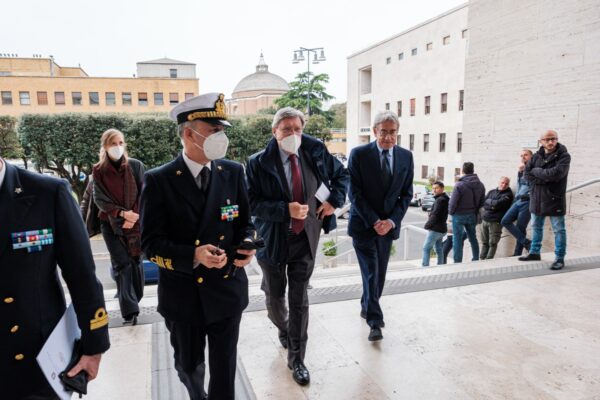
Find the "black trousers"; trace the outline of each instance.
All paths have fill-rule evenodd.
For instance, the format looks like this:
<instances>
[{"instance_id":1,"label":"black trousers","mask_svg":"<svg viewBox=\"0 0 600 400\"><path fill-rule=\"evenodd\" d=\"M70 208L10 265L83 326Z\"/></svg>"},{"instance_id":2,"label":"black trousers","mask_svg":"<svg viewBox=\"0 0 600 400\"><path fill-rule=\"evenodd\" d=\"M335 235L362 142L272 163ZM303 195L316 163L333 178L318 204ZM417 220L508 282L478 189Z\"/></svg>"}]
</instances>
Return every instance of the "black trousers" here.
<instances>
[{"instance_id":1,"label":"black trousers","mask_svg":"<svg viewBox=\"0 0 600 400\"><path fill-rule=\"evenodd\" d=\"M210 378L208 389L208 400L235 400L235 379L237 355L237 346L241 314L221 320L212 324L204 326L169 320L165 319L166 326L170 333L170 340L174 350L175 368L182 383L186 386L191 400L202 400L206 395L204 388L205 362L205 351L206 339L208 339L209 352L208 350Z\"/></svg>"},{"instance_id":2,"label":"black trousers","mask_svg":"<svg viewBox=\"0 0 600 400\"><path fill-rule=\"evenodd\" d=\"M314 268L314 262L306 234L304 231L297 235L289 233L287 237L287 254L286 263L279 265L272 265L266 262L258 260L263 273L263 278L261 288L265 293L266 303L269 318L279 330L281 335L288 335L288 364L292 365L295 360L304 361L308 336L307 332L309 317L309 305L307 291L307 287ZM289 312L286 306L285 292L289 280L288 296Z\"/></svg>"},{"instance_id":3,"label":"black trousers","mask_svg":"<svg viewBox=\"0 0 600 400\"><path fill-rule=\"evenodd\" d=\"M112 228L108 222L103 221L101 224L101 231L110 255L113 274L117 285L119 303L122 317L129 317L139 314L139 303L143 297L144 283L144 273L141 258L130 256L124 243L113 232Z\"/></svg>"}]
</instances>

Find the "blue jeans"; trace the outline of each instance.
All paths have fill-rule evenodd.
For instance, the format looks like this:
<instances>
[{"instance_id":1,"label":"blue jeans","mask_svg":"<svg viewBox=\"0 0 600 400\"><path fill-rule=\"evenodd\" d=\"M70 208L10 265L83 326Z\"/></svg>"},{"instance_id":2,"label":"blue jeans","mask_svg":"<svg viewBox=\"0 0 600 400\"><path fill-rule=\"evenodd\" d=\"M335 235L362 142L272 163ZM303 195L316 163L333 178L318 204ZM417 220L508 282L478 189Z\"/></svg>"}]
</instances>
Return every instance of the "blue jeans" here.
<instances>
[{"instance_id":1,"label":"blue jeans","mask_svg":"<svg viewBox=\"0 0 600 400\"><path fill-rule=\"evenodd\" d=\"M565 216L549 216L554 234L555 242L555 256L557 260L564 260L566 253L566 246L567 242L565 224ZM543 236L543 229L546 216L540 216L535 214L531 214L532 218L532 240L530 252L532 254L540 254L541 247Z\"/></svg>"},{"instance_id":2,"label":"blue jeans","mask_svg":"<svg viewBox=\"0 0 600 400\"><path fill-rule=\"evenodd\" d=\"M428 231L428 233L423 246L423 253L422 266L429 266L431 249L435 246L435 249L437 257L437 264L440 265L445 264L443 249L442 240L446 233L442 233L433 231Z\"/></svg>"},{"instance_id":3,"label":"blue jeans","mask_svg":"<svg viewBox=\"0 0 600 400\"><path fill-rule=\"evenodd\" d=\"M516 239L516 244L513 256L518 256L522 254L524 244L527 243L526 230L528 224L531 218L531 214L529 210L529 201L519 200L512 204L512 205L501 220L501 225L507 229ZM514 223L516 220L516 226Z\"/></svg>"},{"instance_id":4,"label":"blue jeans","mask_svg":"<svg viewBox=\"0 0 600 400\"><path fill-rule=\"evenodd\" d=\"M476 234L477 219L476 214L456 214L452 216L453 238L453 243L454 263L461 263L463 258L463 237L465 230L471 246L473 256L471 261L475 261L479 260L479 246Z\"/></svg>"}]
</instances>

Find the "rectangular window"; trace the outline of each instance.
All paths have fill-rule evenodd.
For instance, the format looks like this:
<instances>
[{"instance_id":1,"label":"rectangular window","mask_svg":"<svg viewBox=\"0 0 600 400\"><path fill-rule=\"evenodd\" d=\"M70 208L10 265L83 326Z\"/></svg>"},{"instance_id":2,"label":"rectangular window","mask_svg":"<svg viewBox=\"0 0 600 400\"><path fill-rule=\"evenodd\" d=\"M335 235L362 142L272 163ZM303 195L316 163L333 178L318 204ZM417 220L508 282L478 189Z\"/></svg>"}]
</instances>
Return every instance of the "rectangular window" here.
<instances>
[{"instance_id":1,"label":"rectangular window","mask_svg":"<svg viewBox=\"0 0 600 400\"><path fill-rule=\"evenodd\" d=\"M164 103L163 97L163 93L161 92L155 92L154 95L154 104L157 105L163 105Z\"/></svg>"},{"instance_id":2,"label":"rectangular window","mask_svg":"<svg viewBox=\"0 0 600 400\"><path fill-rule=\"evenodd\" d=\"M194 93L185 93L185 100L187 100L193 97L194 97Z\"/></svg>"},{"instance_id":3,"label":"rectangular window","mask_svg":"<svg viewBox=\"0 0 600 400\"><path fill-rule=\"evenodd\" d=\"M175 105L179 103L179 98L178 93L169 93L169 97L170 105Z\"/></svg>"},{"instance_id":4,"label":"rectangular window","mask_svg":"<svg viewBox=\"0 0 600 400\"><path fill-rule=\"evenodd\" d=\"M443 45L448 45L450 42L450 37L449 35L444 37L443 38Z\"/></svg>"},{"instance_id":5,"label":"rectangular window","mask_svg":"<svg viewBox=\"0 0 600 400\"><path fill-rule=\"evenodd\" d=\"M403 52L402 52L398 54L398 60L403 60L404 56Z\"/></svg>"},{"instance_id":6,"label":"rectangular window","mask_svg":"<svg viewBox=\"0 0 600 400\"><path fill-rule=\"evenodd\" d=\"M417 54L417 48L413 48L411 51L411 55L414 56L418 55Z\"/></svg>"},{"instance_id":7,"label":"rectangular window","mask_svg":"<svg viewBox=\"0 0 600 400\"><path fill-rule=\"evenodd\" d=\"M437 180L443 180L444 178L444 174L445 172L444 167L439 167L438 165L437 170Z\"/></svg>"},{"instance_id":8,"label":"rectangular window","mask_svg":"<svg viewBox=\"0 0 600 400\"><path fill-rule=\"evenodd\" d=\"M123 92L122 95L122 104L125 105L132 105L132 97L131 92Z\"/></svg>"},{"instance_id":9,"label":"rectangular window","mask_svg":"<svg viewBox=\"0 0 600 400\"><path fill-rule=\"evenodd\" d=\"M464 107L464 90L460 90L459 93L459 102L458 107L459 111L462 111Z\"/></svg>"},{"instance_id":10,"label":"rectangular window","mask_svg":"<svg viewBox=\"0 0 600 400\"><path fill-rule=\"evenodd\" d=\"M147 106L148 104L148 97L147 92L138 92L138 105L143 106Z\"/></svg>"},{"instance_id":11,"label":"rectangular window","mask_svg":"<svg viewBox=\"0 0 600 400\"><path fill-rule=\"evenodd\" d=\"M65 105L65 96L64 92L56 92L54 93L55 97L55 104L58 105Z\"/></svg>"},{"instance_id":12,"label":"rectangular window","mask_svg":"<svg viewBox=\"0 0 600 400\"><path fill-rule=\"evenodd\" d=\"M29 105L31 104L30 97L30 93L27 91L20 91L19 94L20 104L23 105Z\"/></svg>"},{"instance_id":13,"label":"rectangular window","mask_svg":"<svg viewBox=\"0 0 600 400\"><path fill-rule=\"evenodd\" d=\"M461 35L463 39L467 38L467 35L468 29L464 29L463 31L462 29Z\"/></svg>"},{"instance_id":14,"label":"rectangular window","mask_svg":"<svg viewBox=\"0 0 600 400\"><path fill-rule=\"evenodd\" d=\"M430 96L425 96L425 113L426 115L430 114Z\"/></svg>"},{"instance_id":15,"label":"rectangular window","mask_svg":"<svg viewBox=\"0 0 600 400\"><path fill-rule=\"evenodd\" d=\"M2 91L1 93L2 101L2 105L12 105L12 92L10 91Z\"/></svg>"},{"instance_id":16,"label":"rectangular window","mask_svg":"<svg viewBox=\"0 0 600 400\"><path fill-rule=\"evenodd\" d=\"M397 135L397 145L400 146L401 146L401 135Z\"/></svg>"},{"instance_id":17,"label":"rectangular window","mask_svg":"<svg viewBox=\"0 0 600 400\"><path fill-rule=\"evenodd\" d=\"M397 104L397 113L398 117L401 117L402 115L402 101L398 101Z\"/></svg>"},{"instance_id":18,"label":"rectangular window","mask_svg":"<svg viewBox=\"0 0 600 400\"><path fill-rule=\"evenodd\" d=\"M428 152L429 150L429 134L424 134L423 149L424 152Z\"/></svg>"},{"instance_id":19,"label":"rectangular window","mask_svg":"<svg viewBox=\"0 0 600 400\"><path fill-rule=\"evenodd\" d=\"M459 176L460 176L461 172L461 168L455 168L454 171L454 176L455 178ZM456 182L456 179L455 180Z\"/></svg>"},{"instance_id":20,"label":"rectangular window","mask_svg":"<svg viewBox=\"0 0 600 400\"><path fill-rule=\"evenodd\" d=\"M72 99L73 105L82 105L82 93L80 92L72 92Z\"/></svg>"},{"instance_id":21,"label":"rectangular window","mask_svg":"<svg viewBox=\"0 0 600 400\"><path fill-rule=\"evenodd\" d=\"M116 99L115 92L107 92L105 93L105 97L106 105L108 106L115 105L116 103Z\"/></svg>"},{"instance_id":22,"label":"rectangular window","mask_svg":"<svg viewBox=\"0 0 600 400\"><path fill-rule=\"evenodd\" d=\"M459 132L457 134L457 152L460 153L462 152L462 134L463 133Z\"/></svg>"},{"instance_id":23,"label":"rectangular window","mask_svg":"<svg viewBox=\"0 0 600 400\"><path fill-rule=\"evenodd\" d=\"M391 64L391 57L387 57L386 60L386 64Z\"/></svg>"},{"instance_id":24,"label":"rectangular window","mask_svg":"<svg viewBox=\"0 0 600 400\"><path fill-rule=\"evenodd\" d=\"M410 134L409 137L409 149L410 151L414 151L415 137L414 137L415 135L414 134Z\"/></svg>"},{"instance_id":25,"label":"rectangular window","mask_svg":"<svg viewBox=\"0 0 600 400\"><path fill-rule=\"evenodd\" d=\"M421 168L421 179L427 179L428 177L428 166L426 165L422 165Z\"/></svg>"},{"instance_id":26,"label":"rectangular window","mask_svg":"<svg viewBox=\"0 0 600 400\"><path fill-rule=\"evenodd\" d=\"M89 101L90 105L99 105L99 92L89 92Z\"/></svg>"},{"instance_id":27,"label":"rectangular window","mask_svg":"<svg viewBox=\"0 0 600 400\"><path fill-rule=\"evenodd\" d=\"M47 92L43 91L44 92L40 91L41 92L37 92L37 99L38 105L48 105L48 97Z\"/></svg>"},{"instance_id":28,"label":"rectangular window","mask_svg":"<svg viewBox=\"0 0 600 400\"><path fill-rule=\"evenodd\" d=\"M170 78L177 78L177 69L171 69L169 70Z\"/></svg>"},{"instance_id":29,"label":"rectangular window","mask_svg":"<svg viewBox=\"0 0 600 400\"><path fill-rule=\"evenodd\" d=\"M385 110L388 111L390 110L390 103L385 103Z\"/></svg>"},{"instance_id":30,"label":"rectangular window","mask_svg":"<svg viewBox=\"0 0 600 400\"><path fill-rule=\"evenodd\" d=\"M432 42L430 42L426 44L426 51L431 51L433 47L433 46Z\"/></svg>"},{"instance_id":31,"label":"rectangular window","mask_svg":"<svg viewBox=\"0 0 600 400\"><path fill-rule=\"evenodd\" d=\"M447 93L442 93L441 96L441 113L445 113L447 110Z\"/></svg>"},{"instance_id":32,"label":"rectangular window","mask_svg":"<svg viewBox=\"0 0 600 400\"><path fill-rule=\"evenodd\" d=\"M446 148L446 133L440 133L439 136L439 152L445 152Z\"/></svg>"},{"instance_id":33,"label":"rectangular window","mask_svg":"<svg viewBox=\"0 0 600 400\"><path fill-rule=\"evenodd\" d=\"M413 98L411 99L410 100L410 116L415 116L416 110L416 100L417 99Z\"/></svg>"}]
</instances>

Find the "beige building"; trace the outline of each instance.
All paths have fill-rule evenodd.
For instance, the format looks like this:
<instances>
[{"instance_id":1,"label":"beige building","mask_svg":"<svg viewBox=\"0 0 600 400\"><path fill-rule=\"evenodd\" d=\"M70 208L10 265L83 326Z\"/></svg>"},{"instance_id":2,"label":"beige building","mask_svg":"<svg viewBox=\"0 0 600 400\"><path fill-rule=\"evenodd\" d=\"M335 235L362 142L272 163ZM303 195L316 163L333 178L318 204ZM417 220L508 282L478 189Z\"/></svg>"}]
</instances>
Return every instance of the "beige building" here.
<instances>
[{"instance_id":1,"label":"beige building","mask_svg":"<svg viewBox=\"0 0 600 400\"><path fill-rule=\"evenodd\" d=\"M263 109L274 107L274 101L289 90L288 83L281 77L268 71L268 65L266 64L262 52L258 64L256 67L256 72L243 78L236 86L232 94L232 98L226 101L228 114L234 116L252 115Z\"/></svg>"},{"instance_id":2,"label":"beige building","mask_svg":"<svg viewBox=\"0 0 600 400\"><path fill-rule=\"evenodd\" d=\"M338 154L346 156L346 129L333 129L333 127L330 131L331 135L331 139L326 142L326 146L329 152L333 154Z\"/></svg>"},{"instance_id":3,"label":"beige building","mask_svg":"<svg viewBox=\"0 0 600 400\"><path fill-rule=\"evenodd\" d=\"M91 77L80 67L61 67L53 59L36 56L31 58L15 57L0 57L0 115L18 116L25 113L99 112L124 112L128 113L143 112L167 112L174 105L187 98L197 95L199 91L198 80L195 76L195 64L167 59L154 60L138 63L138 77L125 78Z\"/></svg>"}]
</instances>

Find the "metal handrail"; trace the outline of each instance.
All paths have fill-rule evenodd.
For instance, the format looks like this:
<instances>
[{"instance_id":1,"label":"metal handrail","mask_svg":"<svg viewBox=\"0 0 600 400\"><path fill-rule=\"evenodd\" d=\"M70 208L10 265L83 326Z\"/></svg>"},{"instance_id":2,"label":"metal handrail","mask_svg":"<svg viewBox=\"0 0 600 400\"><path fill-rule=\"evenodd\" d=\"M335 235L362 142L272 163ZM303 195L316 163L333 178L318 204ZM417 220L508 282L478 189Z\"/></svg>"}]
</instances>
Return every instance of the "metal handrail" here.
<instances>
[{"instance_id":1,"label":"metal handrail","mask_svg":"<svg viewBox=\"0 0 600 400\"><path fill-rule=\"evenodd\" d=\"M566 189L566 191L567 193L596 183L600 183L600 178L596 178L589 180L577 185L571 187Z\"/></svg>"}]
</instances>

